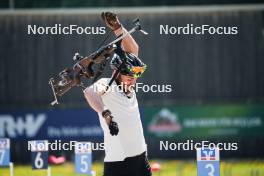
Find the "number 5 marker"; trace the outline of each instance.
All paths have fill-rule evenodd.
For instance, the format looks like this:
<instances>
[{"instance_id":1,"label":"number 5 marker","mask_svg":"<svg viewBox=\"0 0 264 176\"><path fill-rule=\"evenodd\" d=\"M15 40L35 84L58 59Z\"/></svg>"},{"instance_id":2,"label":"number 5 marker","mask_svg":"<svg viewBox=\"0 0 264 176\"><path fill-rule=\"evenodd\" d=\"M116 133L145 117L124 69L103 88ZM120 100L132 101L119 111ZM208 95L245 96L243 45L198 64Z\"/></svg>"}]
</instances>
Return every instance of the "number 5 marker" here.
<instances>
[{"instance_id":1,"label":"number 5 marker","mask_svg":"<svg viewBox=\"0 0 264 176\"><path fill-rule=\"evenodd\" d=\"M92 156L91 143L89 142L76 142L75 145L75 169L76 173L83 174L92 174L91 168L92 164Z\"/></svg>"}]
</instances>

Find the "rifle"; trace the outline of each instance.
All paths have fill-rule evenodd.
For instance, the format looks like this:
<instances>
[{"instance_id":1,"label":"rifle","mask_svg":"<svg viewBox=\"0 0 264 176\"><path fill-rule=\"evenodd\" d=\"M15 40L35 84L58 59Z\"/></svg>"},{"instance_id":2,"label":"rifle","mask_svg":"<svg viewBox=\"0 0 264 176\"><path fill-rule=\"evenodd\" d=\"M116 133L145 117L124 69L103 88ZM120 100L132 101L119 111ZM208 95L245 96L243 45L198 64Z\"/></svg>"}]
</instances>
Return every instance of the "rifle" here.
<instances>
[{"instance_id":1,"label":"rifle","mask_svg":"<svg viewBox=\"0 0 264 176\"><path fill-rule=\"evenodd\" d=\"M135 26L132 29L125 33L106 45L102 46L97 50L88 56L84 57L79 54L80 53L75 53L73 60L76 62L72 68L66 68L58 74L57 78L50 78L49 81L54 97L54 101L51 102L51 105L59 104L58 97L61 97L73 87L78 86L85 88L81 78L95 78L99 77L102 73L105 67L107 62L115 52L116 46L115 44L120 41L129 34L136 32L134 31L139 31L145 35L149 34L142 29L138 18L132 22ZM99 64L99 68L96 72L93 68L95 64ZM110 84L111 84L117 75L116 73L111 79Z\"/></svg>"}]
</instances>

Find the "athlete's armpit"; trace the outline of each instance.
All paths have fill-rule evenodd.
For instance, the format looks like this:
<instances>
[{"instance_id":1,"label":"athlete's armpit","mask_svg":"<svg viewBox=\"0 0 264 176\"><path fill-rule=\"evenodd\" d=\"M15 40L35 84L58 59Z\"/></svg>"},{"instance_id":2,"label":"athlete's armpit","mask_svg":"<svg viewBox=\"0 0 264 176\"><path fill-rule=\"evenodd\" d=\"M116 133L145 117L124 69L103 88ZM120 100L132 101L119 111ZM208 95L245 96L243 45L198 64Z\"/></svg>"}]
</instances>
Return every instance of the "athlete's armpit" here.
<instances>
[{"instance_id":1,"label":"athlete's armpit","mask_svg":"<svg viewBox=\"0 0 264 176\"><path fill-rule=\"evenodd\" d=\"M93 87L89 87L87 88L83 91L84 93L84 95L89 105L98 113L102 113L102 112L104 109L104 105L100 95L99 95L95 92L94 91L92 88Z\"/></svg>"}]
</instances>

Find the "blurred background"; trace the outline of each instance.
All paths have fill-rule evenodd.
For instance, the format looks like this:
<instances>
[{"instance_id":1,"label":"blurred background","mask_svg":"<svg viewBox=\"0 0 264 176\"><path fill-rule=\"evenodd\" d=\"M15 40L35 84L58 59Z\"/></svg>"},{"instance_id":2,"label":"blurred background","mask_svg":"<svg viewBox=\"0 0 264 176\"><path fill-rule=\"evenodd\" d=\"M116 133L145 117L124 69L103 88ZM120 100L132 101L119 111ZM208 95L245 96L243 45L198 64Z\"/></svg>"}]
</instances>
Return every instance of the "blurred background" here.
<instances>
[{"instance_id":1,"label":"blurred background","mask_svg":"<svg viewBox=\"0 0 264 176\"><path fill-rule=\"evenodd\" d=\"M145 135L148 146L150 159L164 162L179 161L173 168L174 175L184 175L184 172L177 172L185 167L184 163L191 161L190 168L195 169L195 151L160 151L160 141L181 142L188 140L199 142L205 140L216 143L221 142L238 143L238 151L224 151L220 153L222 160L229 161L229 165L222 165L229 168L233 167L239 161L257 162L257 166L263 169L257 173L264 175L263 166L264 150L264 48L264 0L193 0L179 1L159 0L155 1L143 0L121 1L90 0L0 0L0 137L7 137L11 139L12 160L16 163L25 164L30 162L30 155L27 149L27 140L40 139L70 141L68 140L103 142L103 136L96 113L87 105L80 88L74 88L60 99L60 104L54 107L49 104L54 99L48 81L66 67L71 67L74 63L72 59L74 53L78 52L82 55L87 55L96 50L106 35L58 35L27 35L27 25L52 26L59 24L66 26L73 24L84 27L89 26L105 26L100 17L101 11L113 11L117 13L124 26L128 29L133 27L132 22L135 18L139 18L145 30L149 32L148 37L136 32L134 36L140 47L140 56L148 66L147 70L139 81L147 85L158 84L172 85L172 92L155 93L139 91L137 95L140 106ZM206 24L213 26L238 26L238 35L212 35L208 34L200 35L160 35L160 25L179 26L186 26L188 23L197 26ZM72 160L73 151L58 151L52 153L57 156L65 155L68 161ZM93 155L93 160L102 164L104 151L95 151ZM248 170L247 175L254 173L250 164L241 162ZM103 77L110 77L110 68L107 67ZM87 87L91 82L86 81ZM239 165L237 171L243 166ZM224 171L227 175L231 173Z\"/></svg>"}]
</instances>

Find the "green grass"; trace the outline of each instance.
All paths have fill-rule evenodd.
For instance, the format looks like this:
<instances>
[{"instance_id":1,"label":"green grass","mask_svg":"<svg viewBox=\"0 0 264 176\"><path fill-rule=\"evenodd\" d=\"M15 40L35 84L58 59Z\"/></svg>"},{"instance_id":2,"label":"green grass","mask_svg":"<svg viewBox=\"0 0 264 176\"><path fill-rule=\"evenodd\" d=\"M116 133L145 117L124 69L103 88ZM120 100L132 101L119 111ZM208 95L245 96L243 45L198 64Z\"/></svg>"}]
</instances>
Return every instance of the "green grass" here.
<instances>
[{"instance_id":1,"label":"green grass","mask_svg":"<svg viewBox=\"0 0 264 176\"><path fill-rule=\"evenodd\" d=\"M221 161L221 176L264 176L264 161L259 160L255 161L251 160L244 161L232 160ZM188 160L174 160L170 161L166 160L152 160L151 163L155 162L159 162L161 165L161 173L154 173L153 176L196 176L196 161ZM30 165L14 165L14 176L47 176L47 170L32 170ZM81 176L81 174L74 173L74 164L69 162L59 166L51 166L51 170L52 176ZM93 165L93 170L95 170L98 176L102 176L102 172L103 168L102 163L96 161ZM0 168L0 176L9 176L9 168ZM254 171L255 173L257 175L254 175Z\"/></svg>"}]
</instances>

